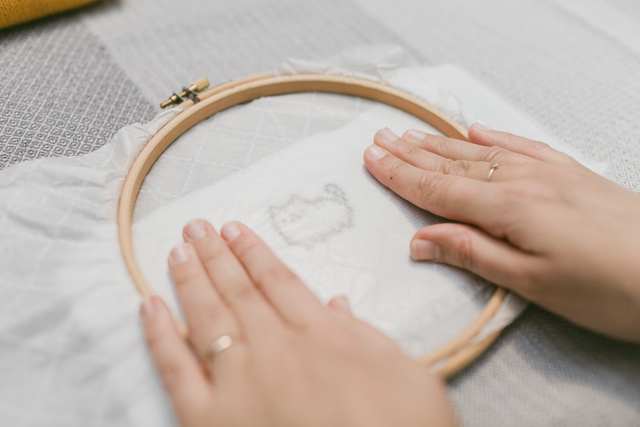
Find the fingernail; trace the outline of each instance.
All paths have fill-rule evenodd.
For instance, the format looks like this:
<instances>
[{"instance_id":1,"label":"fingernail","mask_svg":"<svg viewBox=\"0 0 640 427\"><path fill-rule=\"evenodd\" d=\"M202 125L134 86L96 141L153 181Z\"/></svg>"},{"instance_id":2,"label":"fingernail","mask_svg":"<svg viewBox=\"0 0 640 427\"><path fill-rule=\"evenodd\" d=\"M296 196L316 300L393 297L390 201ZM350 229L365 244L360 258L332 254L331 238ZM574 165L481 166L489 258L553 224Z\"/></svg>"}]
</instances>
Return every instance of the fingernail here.
<instances>
[{"instance_id":1,"label":"fingernail","mask_svg":"<svg viewBox=\"0 0 640 427\"><path fill-rule=\"evenodd\" d=\"M339 295L341 296L338 296L333 299L335 304L339 307L341 311L345 313L352 314L352 311L347 297L343 295Z\"/></svg>"},{"instance_id":2,"label":"fingernail","mask_svg":"<svg viewBox=\"0 0 640 427\"><path fill-rule=\"evenodd\" d=\"M374 160L378 160L382 158L387 154L386 151L376 145L370 145L366 150L366 155L370 158Z\"/></svg>"},{"instance_id":3,"label":"fingernail","mask_svg":"<svg viewBox=\"0 0 640 427\"><path fill-rule=\"evenodd\" d=\"M153 304L152 297L146 297L142 302L140 306L140 314L141 318L145 319L149 319L154 316L155 312L155 307Z\"/></svg>"},{"instance_id":4,"label":"fingernail","mask_svg":"<svg viewBox=\"0 0 640 427\"><path fill-rule=\"evenodd\" d=\"M236 223L232 222L223 226L221 230L221 234L224 239L229 242L233 240L240 235L241 232L239 228Z\"/></svg>"},{"instance_id":5,"label":"fingernail","mask_svg":"<svg viewBox=\"0 0 640 427\"><path fill-rule=\"evenodd\" d=\"M189 259L189 255L188 251L185 246L186 245L180 245L176 247L170 252L170 259L173 264L179 264L184 262L188 260Z\"/></svg>"},{"instance_id":6,"label":"fingernail","mask_svg":"<svg viewBox=\"0 0 640 427\"><path fill-rule=\"evenodd\" d=\"M401 138L398 136L389 129L385 128L380 131L379 132L379 136L384 140L387 142L394 142Z\"/></svg>"},{"instance_id":7,"label":"fingernail","mask_svg":"<svg viewBox=\"0 0 640 427\"><path fill-rule=\"evenodd\" d=\"M419 239L414 239L411 243L411 254L412 258L416 261L430 260L434 260L438 258L439 254L438 248L435 242Z\"/></svg>"},{"instance_id":8,"label":"fingernail","mask_svg":"<svg viewBox=\"0 0 640 427\"><path fill-rule=\"evenodd\" d=\"M411 142L419 142L423 140L427 137L427 133L418 130L412 129L408 131L407 131L404 136L405 139Z\"/></svg>"},{"instance_id":9,"label":"fingernail","mask_svg":"<svg viewBox=\"0 0 640 427\"><path fill-rule=\"evenodd\" d=\"M471 125L473 126L477 129L484 132L485 131L491 130L491 129L486 123L479 121Z\"/></svg>"},{"instance_id":10,"label":"fingernail","mask_svg":"<svg viewBox=\"0 0 640 427\"><path fill-rule=\"evenodd\" d=\"M189 241L197 241L203 238L207 235L207 232L201 221L197 220L190 223L186 226L184 230L187 237Z\"/></svg>"}]
</instances>

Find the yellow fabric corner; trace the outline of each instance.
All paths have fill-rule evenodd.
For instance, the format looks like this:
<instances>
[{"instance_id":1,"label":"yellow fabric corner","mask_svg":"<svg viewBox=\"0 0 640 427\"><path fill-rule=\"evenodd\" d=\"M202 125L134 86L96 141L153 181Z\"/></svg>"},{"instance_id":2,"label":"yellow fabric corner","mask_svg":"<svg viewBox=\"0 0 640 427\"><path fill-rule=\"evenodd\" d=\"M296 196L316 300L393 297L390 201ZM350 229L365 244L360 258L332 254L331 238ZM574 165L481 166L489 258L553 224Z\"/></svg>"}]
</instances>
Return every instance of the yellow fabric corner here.
<instances>
[{"instance_id":1,"label":"yellow fabric corner","mask_svg":"<svg viewBox=\"0 0 640 427\"><path fill-rule=\"evenodd\" d=\"M45 16L81 6L97 0L0 0L0 29L26 22Z\"/></svg>"}]
</instances>

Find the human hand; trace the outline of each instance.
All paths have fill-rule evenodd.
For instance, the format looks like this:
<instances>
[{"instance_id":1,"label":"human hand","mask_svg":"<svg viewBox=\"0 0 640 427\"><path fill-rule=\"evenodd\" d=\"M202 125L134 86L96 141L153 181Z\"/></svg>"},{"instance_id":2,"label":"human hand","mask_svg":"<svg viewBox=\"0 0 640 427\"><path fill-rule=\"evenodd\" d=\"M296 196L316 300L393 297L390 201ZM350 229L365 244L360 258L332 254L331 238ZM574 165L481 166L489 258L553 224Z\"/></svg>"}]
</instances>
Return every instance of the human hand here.
<instances>
[{"instance_id":1,"label":"human hand","mask_svg":"<svg viewBox=\"0 0 640 427\"><path fill-rule=\"evenodd\" d=\"M542 143L504 133L487 130L477 124L468 129L471 143L411 130L400 138L387 129L376 133L374 144L366 150L364 157L367 168L376 179L405 199L426 210L461 223L444 223L426 227L416 232L410 246L413 259L441 262L466 269L496 284L504 287L584 327L625 340L640 341L640 196L613 183L587 169L571 158ZM500 164L487 183L490 165L495 162Z\"/></svg>"},{"instance_id":2,"label":"human hand","mask_svg":"<svg viewBox=\"0 0 640 427\"><path fill-rule=\"evenodd\" d=\"M183 235L186 243L174 249L169 258L169 265L185 315L193 347L200 360L211 359L207 369L203 370L179 333L168 309L159 297L153 296L141 304L141 314L148 344L182 426L350 426L451 426L455 423L442 383L423 366L404 355L392 341L370 326L352 317L346 297L333 298L325 307L290 269L286 267L255 234L242 224L232 223L223 227L220 237L209 223L199 220L186 225ZM213 355L210 350L214 342L225 335L232 339L231 345Z\"/></svg>"}]
</instances>

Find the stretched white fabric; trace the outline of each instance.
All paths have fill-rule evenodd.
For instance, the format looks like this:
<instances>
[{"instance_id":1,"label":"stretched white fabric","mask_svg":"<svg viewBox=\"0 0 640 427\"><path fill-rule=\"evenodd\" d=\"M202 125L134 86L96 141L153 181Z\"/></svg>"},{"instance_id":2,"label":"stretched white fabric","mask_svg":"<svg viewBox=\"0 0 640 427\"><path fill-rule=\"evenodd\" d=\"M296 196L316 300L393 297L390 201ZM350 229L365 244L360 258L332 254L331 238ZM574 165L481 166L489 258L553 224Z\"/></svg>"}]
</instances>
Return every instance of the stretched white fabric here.
<instances>
[{"instance_id":1,"label":"stretched white fabric","mask_svg":"<svg viewBox=\"0 0 640 427\"><path fill-rule=\"evenodd\" d=\"M180 112L177 108L161 114L148 124L124 127L107 146L84 157L39 160L16 165L0 173L0 347L0 425L34 424L59 425L174 425L175 420L145 346L137 314L139 298L123 264L117 238L116 209L122 183L136 154L160 127ZM153 251L144 247L168 248L179 240L179 230L189 218L209 215L215 226L228 219L241 219L256 227L270 245L297 270L323 300L339 292L351 296L357 314L388 332L409 354L417 355L447 340L479 312L492 288L471 275L448 267L408 261L408 241L414 231L433 220L430 215L420 212L376 184L358 159L377 128L388 125L398 133L406 127L425 127L423 123L383 106L366 109L354 122L332 132L311 137L240 172L147 215L135 223L135 245L151 285L176 306L166 274L164 249ZM542 139L546 134L488 89L453 67L426 69L415 67L392 69L382 79L425 98L448 91L456 94L459 105L483 105L474 115L493 126ZM271 179L304 178L301 182L282 182L282 191L256 191L268 172ZM501 311L498 327L510 323L524 306L517 301ZM306 163L306 168L288 169L289 163L312 155L324 160L323 164ZM302 228L288 220L292 213L313 213ZM371 57L354 58L351 70L355 71ZM368 270L371 259L378 262L380 273ZM248 112L265 99L237 109ZM31 404L38 412L13 411ZM461 108L457 118L473 117ZM312 256L322 255L321 264L313 264ZM350 257L353 249L358 249L363 258ZM350 264L337 262L348 255ZM255 209L255 217L243 208ZM585 163L597 169L603 165Z\"/></svg>"}]
</instances>

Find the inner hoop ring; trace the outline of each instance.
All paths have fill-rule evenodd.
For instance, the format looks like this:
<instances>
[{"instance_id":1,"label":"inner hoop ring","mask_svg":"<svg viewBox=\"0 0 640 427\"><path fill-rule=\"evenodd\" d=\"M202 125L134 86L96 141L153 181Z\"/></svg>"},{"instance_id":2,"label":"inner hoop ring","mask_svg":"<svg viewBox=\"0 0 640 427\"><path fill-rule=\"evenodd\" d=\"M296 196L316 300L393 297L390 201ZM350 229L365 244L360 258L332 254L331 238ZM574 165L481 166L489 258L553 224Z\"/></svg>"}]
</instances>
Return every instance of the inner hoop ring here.
<instances>
[{"instance_id":1,"label":"inner hoop ring","mask_svg":"<svg viewBox=\"0 0 640 427\"><path fill-rule=\"evenodd\" d=\"M442 112L429 104L403 91L369 80L340 76L309 74L276 77L270 74L261 74L233 81L213 88L197 95L201 102L186 101L179 105L184 110L159 130L142 149L131 166L123 186L118 208L118 234L123 257L129 273L139 293L145 297L153 294L135 259L132 242L132 221L135 204L142 184L151 167L168 146L189 129L203 120L230 107L262 97L303 92L323 92L355 96L372 100L392 106L416 117L431 125L448 137L468 141L468 134L464 127ZM461 333L443 346L420 358L421 362L430 367L439 363L437 373L443 378L450 378L475 360L497 339L501 330L496 331L472 343L481 330L494 316L502 304L507 294L505 289L498 287L478 317ZM180 326L187 336L185 325Z\"/></svg>"}]
</instances>

